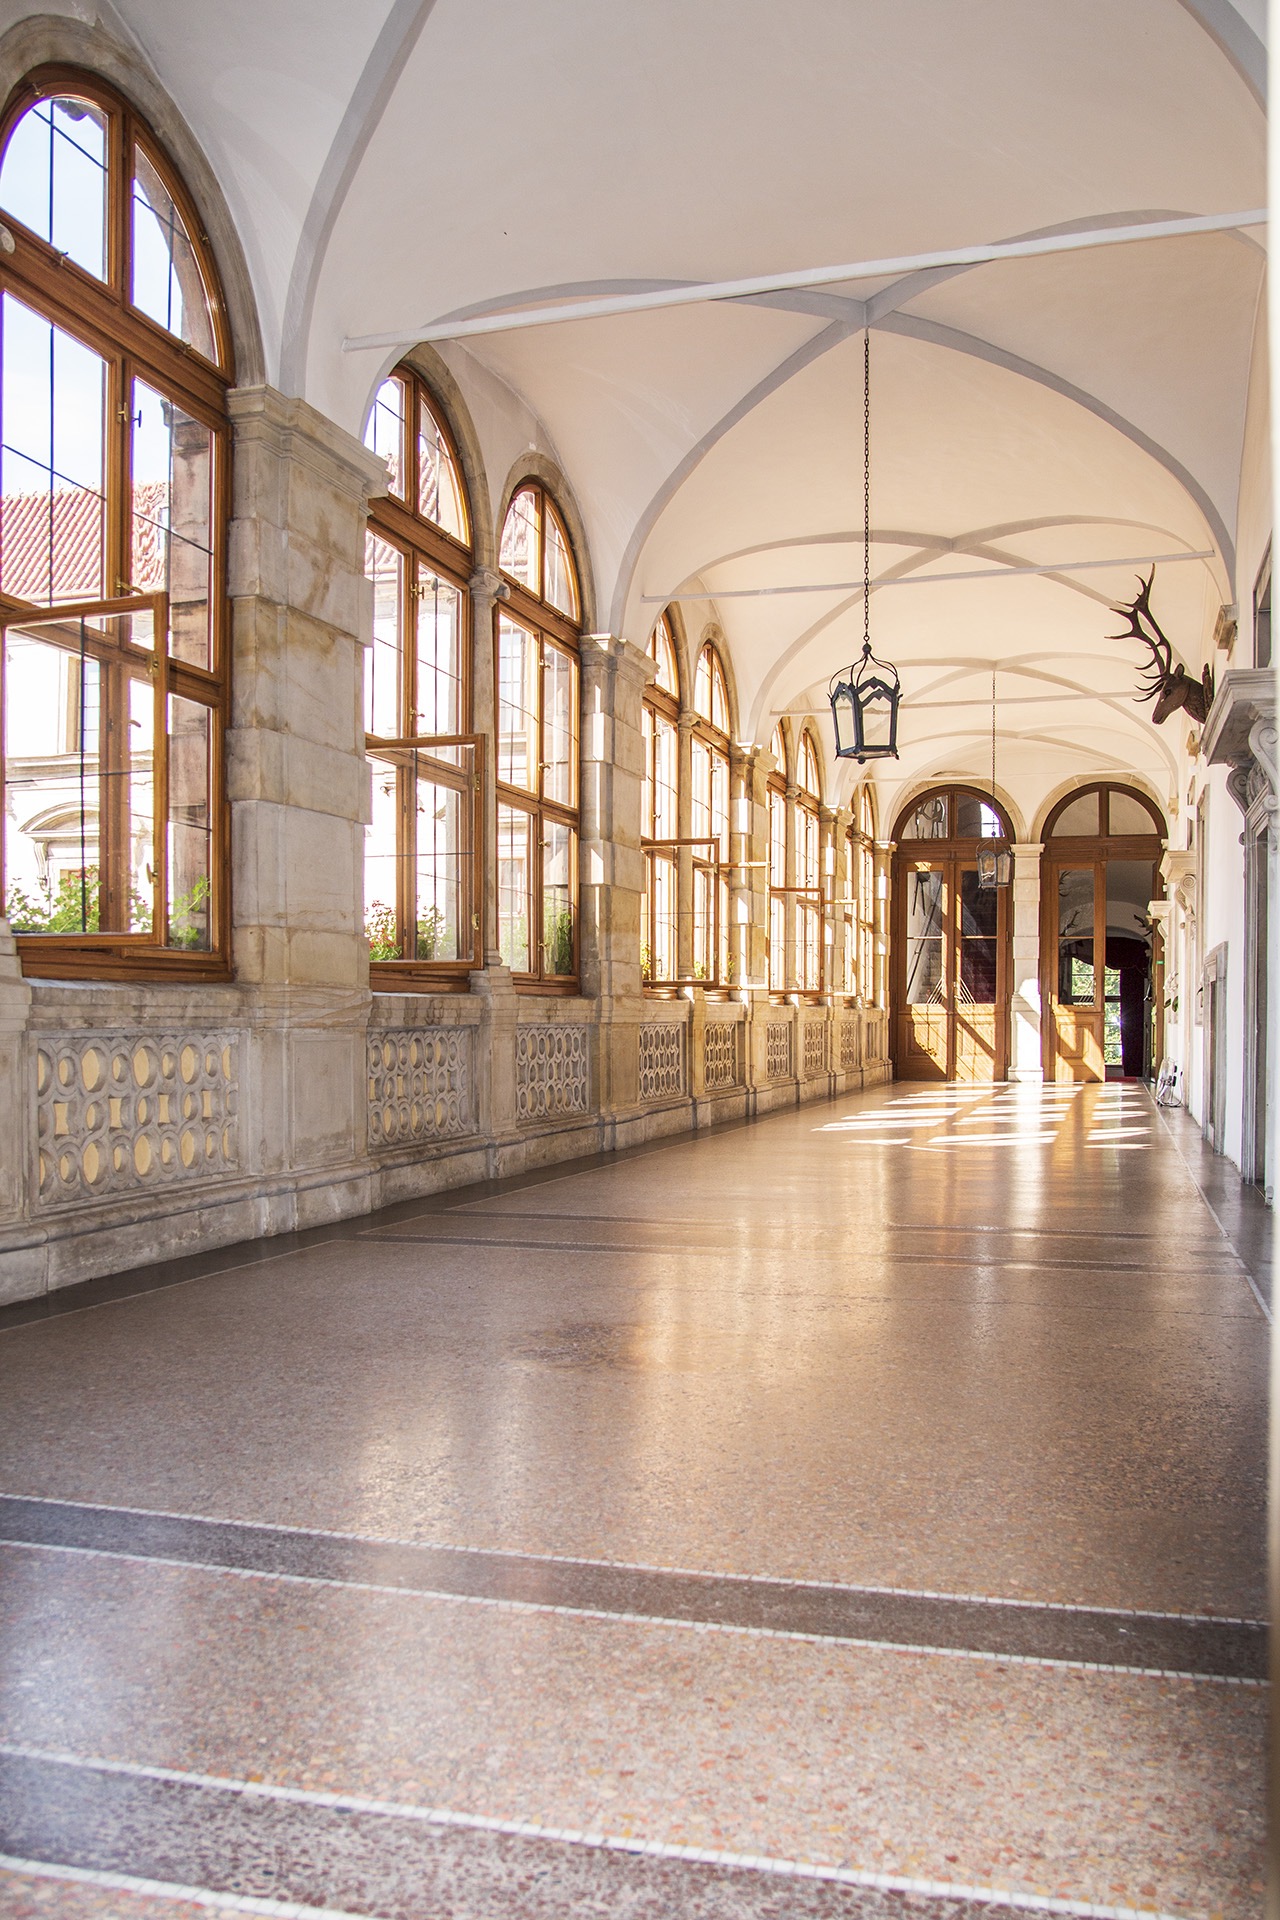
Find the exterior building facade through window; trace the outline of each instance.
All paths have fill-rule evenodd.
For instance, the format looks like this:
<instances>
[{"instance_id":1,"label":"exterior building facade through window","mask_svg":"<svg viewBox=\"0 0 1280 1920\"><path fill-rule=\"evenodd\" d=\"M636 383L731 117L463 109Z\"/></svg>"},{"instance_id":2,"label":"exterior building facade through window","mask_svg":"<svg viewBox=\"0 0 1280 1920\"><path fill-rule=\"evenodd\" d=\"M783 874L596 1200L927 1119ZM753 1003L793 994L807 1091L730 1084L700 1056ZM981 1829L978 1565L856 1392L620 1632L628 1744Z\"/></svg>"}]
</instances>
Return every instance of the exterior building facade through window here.
<instances>
[{"instance_id":1,"label":"exterior building facade through window","mask_svg":"<svg viewBox=\"0 0 1280 1920\"><path fill-rule=\"evenodd\" d=\"M96 78L63 68L34 73L12 99L0 125L0 206L13 246L0 257L3 368L0 383L0 579L4 909L28 971L61 976L209 978L227 972L230 907L223 740L229 706L225 553L229 495L226 395L233 373L229 330L213 263L185 187L150 128L119 95Z\"/></svg>"}]
</instances>

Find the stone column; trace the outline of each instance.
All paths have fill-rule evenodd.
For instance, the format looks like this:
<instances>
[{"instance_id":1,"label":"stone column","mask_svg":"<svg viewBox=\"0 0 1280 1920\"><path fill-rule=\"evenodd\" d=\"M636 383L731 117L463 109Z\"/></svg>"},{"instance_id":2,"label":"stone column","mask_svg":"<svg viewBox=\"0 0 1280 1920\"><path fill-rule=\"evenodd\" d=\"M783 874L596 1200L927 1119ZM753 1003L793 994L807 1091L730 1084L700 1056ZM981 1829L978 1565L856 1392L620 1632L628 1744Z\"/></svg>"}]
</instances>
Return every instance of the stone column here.
<instances>
[{"instance_id":1,"label":"stone column","mask_svg":"<svg viewBox=\"0 0 1280 1920\"><path fill-rule=\"evenodd\" d=\"M1040 978L1040 857L1043 843L1015 843L1013 849L1014 864L1012 886L1012 979L1009 1078L1014 1081L1038 1082L1043 1079L1042 1006Z\"/></svg>"},{"instance_id":2,"label":"stone column","mask_svg":"<svg viewBox=\"0 0 1280 1920\"><path fill-rule=\"evenodd\" d=\"M638 1038L642 1007L640 959L644 863L641 848L641 819L644 766L642 707L644 691L655 670L647 653L622 638L590 634L582 642L582 800L579 872L581 911L580 969L583 994L598 1001L598 1083L602 1113L608 1117L638 1105Z\"/></svg>"},{"instance_id":3,"label":"stone column","mask_svg":"<svg viewBox=\"0 0 1280 1920\"><path fill-rule=\"evenodd\" d=\"M253 1033L245 1082L244 1142L251 1169L263 1173L328 1169L330 1178L315 1185L326 1215L357 1209L364 1197L344 1191L334 1173L363 1174L367 1143L365 1031L368 1015L368 951L363 932L363 836L369 801L362 710L364 648L372 634L371 594L364 573L364 531L369 497L385 488L386 467L360 444L300 400L257 386L229 395L234 447L229 586L233 612L232 726L228 737L227 776L232 815L234 963ZM280 1218L268 1208L268 1231L305 1222L289 1190Z\"/></svg>"}]
</instances>

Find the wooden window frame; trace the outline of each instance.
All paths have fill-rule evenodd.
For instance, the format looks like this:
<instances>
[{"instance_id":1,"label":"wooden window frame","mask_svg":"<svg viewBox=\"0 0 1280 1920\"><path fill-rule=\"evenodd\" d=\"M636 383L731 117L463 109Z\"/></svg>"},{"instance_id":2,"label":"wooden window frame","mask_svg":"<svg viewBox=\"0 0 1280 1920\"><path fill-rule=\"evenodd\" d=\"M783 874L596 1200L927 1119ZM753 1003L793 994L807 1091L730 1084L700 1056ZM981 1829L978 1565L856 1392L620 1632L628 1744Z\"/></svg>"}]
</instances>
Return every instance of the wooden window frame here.
<instances>
[{"instance_id":1,"label":"wooden window frame","mask_svg":"<svg viewBox=\"0 0 1280 1920\"><path fill-rule=\"evenodd\" d=\"M415 367L402 362L383 378L400 382L405 393L403 499L389 492L371 501L367 532L400 554L399 621L401 644L398 714L418 719L416 615L424 575L441 578L459 594L459 652L458 731L447 735L405 731L392 737L365 732L366 755L397 767L395 919L398 942L417 937L418 905L416 894L416 786L419 760L441 752L471 750L473 801L469 871L464 910L471 936L470 947L456 959L370 958L370 985L377 992L467 991L470 974L483 966L484 857L483 792L485 741L473 732L473 616L470 582L474 569L472 548L416 509L420 493L418 420L420 406L426 406L451 456L468 533L475 523L456 442L436 394ZM450 770L444 771L443 784L453 784Z\"/></svg>"},{"instance_id":2,"label":"wooden window frame","mask_svg":"<svg viewBox=\"0 0 1280 1920\"><path fill-rule=\"evenodd\" d=\"M801 729L795 748L795 798L792 804L790 825L795 851L795 882L788 890L792 897L794 922L791 950L794 978L792 992L808 1001L820 1000L827 986L826 943L824 936L828 895L823 872L824 836L822 818L821 757L808 725ZM801 984L802 912L817 914L817 981L813 984ZM817 850L817 883L801 878L802 853L801 836L808 833L807 822L811 822ZM803 786L800 773L805 764L807 746L811 755L817 790Z\"/></svg>"},{"instance_id":3,"label":"wooden window frame","mask_svg":"<svg viewBox=\"0 0 1280 1920\"><path fill-rule=\"evenodd\" d=\"M722 993L732 985L730 974L732 962L729 939L729 888L730 840L732 829L732 763L729 721L728 683L720 653L714 642L706 639L697 652L691 691L691 742L698 741L715 760L723 761L728 807L723 849L716 835L689 836L690 887L705 886L709 893L710 952L713 964L697 975L697 956L691 956L691 975L697 985L709 991ZM704 659L709 660L712 690L710 705L714 713L717 686L722 698L726 724L723 728L696 707L699 670ZM696 940L696 911L690 915L693 936Z\"/></svg>"},{"instance_id":4,"label":"wooden window frame","mask_svg":"<svg viewBox=\"0 0 1280 1920\"><path fill-rule=\"evenodd\" d=\"M106 273L102 281L0 209L14 249L0 255L0 295L9 294L98 356L104 364L104 593L96 603L77 596L77 606L155 597L132 590L131 398L135 379L178 406L211 433L209 667L198 668L166 650L167 692L183 698L184 686L212 712L210 783L210 949L198 952L164 945L166 916L155 915L152 933L15 933L24 973L66 979L212 981L230 977L230 809L226 788L225 739L230 720L230 610L226 574L231 498L231 444L226 398L235 378L230 322L209 237L180 172L151 126L124 97L98 76L72 65L52 62L33 69L11 92L0 116L0 159L20 118L41 100L67 94L88 100L106 114ZM212 361L135 307L130 299L132 156L136 146L159 175L181 217L204 284L216 357ZM0 592L0 616L6 624L68 611L73 603L29 603ZM157 773L154 816L157 841L168 833L168 794ZM3 733L0 729L0 816L3 812ZM165 857L156 844L155 868L162 871ZM163 759L163 743L156 740L157 771Z\"/></svg>"},{"instance_id":5,"label":"wooden window frame","mask_svg":"<svg viewBox=\"0 0 1280 1920\"><path fill-rule=\"evenodd\" d=\"M658 634L664 632L675 668L676 692L661 686L656 678L644 689L643 708L651 723L645 736L645 802L641 844L646 866L646 882L642 905L641 979L644 991L668 998L680 985L679 940L680 849L683 843L678 833L659 838L656 834L656 797L658 789L658 756L659 724L671 727L676 732L676 807L678 828L681 781L680 721L682 684L678 652L668 616L664 612L654 624L646 652L658 664ZM670 869L674 901L669 939L674 962L669 976L656 972L656 957L661 949L658 934L658 867L664 861ZM646 947L650 958L646 973L644 959Z\"/></svg>"},{"instance_id":6,"label":"wooden window frame","mask_svg":"<svg viewBox=\"0 0 1280 1920\"><path fill-rule=\"evenodd\" d=\"M572 997L579 992L581 913L579 882L581 823L581 624L502 570L504 596L495 604L492 636L495 688L500 684L500 631L504 616L533 636L538 646L538 776L535 789L519 788L502 782L500 754L495 765L497 806L523 812L532 822L534 856L531 863L529 948L531 968L512 972L517 992ZM547 713L544 689L549 648L573 659L577 680L578 699L572 746L575 802L570 807L545 794ZM544 969L545 944L539 931L544 928L544 835L547 822L565 826L571 833L572 969L569 974L551 974ZM539 586L546 586L546 517L549 511L565 543L576 604L581 609L580 571L564 518L543 485L530 476L512 490L506 516L520 495L533 492L539 503Z\"/></svg>"},{"instance_id":7,"label":"wooden window frame","mask_svg":"<svg viewBox=\"0 0 1280 1920\"><path fill-rule=\"evenodd\" d=\"M877 1005L875 974L875 838L870 799L865 784L855 795L854 816L847 830L846 843L848 904L845 910L846 942L852 942L853 965L846 970L854 982L850 992L866 1007Z\"/></svg>"}]
</instances>

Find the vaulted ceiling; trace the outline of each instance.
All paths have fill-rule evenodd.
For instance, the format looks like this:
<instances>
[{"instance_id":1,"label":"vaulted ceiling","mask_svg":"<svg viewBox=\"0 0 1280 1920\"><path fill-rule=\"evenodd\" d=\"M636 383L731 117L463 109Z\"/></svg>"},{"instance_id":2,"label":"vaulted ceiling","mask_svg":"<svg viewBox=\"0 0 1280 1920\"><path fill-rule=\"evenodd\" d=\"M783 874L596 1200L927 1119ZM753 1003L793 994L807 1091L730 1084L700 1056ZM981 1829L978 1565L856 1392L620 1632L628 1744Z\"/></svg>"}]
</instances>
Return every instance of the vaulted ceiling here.
<instances>
[{"instance_id":1,"label":"vaulted ceiling","mask_svg":"<svg viewBox=\"0 0 1280 1920\"><path fill-rule=\"evenodd\" d=\"M357 433L392 351L342 351L347 337L383 332L409 342L420 323L544 300L882 258L1050 231L1259 207L1266 197L1261 0L813 0L646 0L644 5L502 0L217 0L118 0L107 21L138 44L204 147L242 234L274 377ZM998 664L1003 781L1035 798L1072 774L1134 769L1170 791L1175 746L1132 701L1136 649L1109 641L1108 602L1131 593L1136 568L989 577L1002 568L1183 552L1212 556L1158 569L1156 608L1193 667L1219 605L1236 599L1235 554L1251 420L1266 410L1260 310L1265 230L1184 238L501 333L441 349L472 406L494 495L531 442L563 469L586 529L599 625L642 641L666 594L690 595L691 616L718 619L732 659L742 737L766 740L777 713L822 709L827 681L861 643L860 557L862 326L872 326L874 575L906 581L873 594L876 649L899 663L907 691L900 784L989 764L990 672ZM928 579L979 567L983 580ZM28 10L0 0L0 20Z\"/></svg>"}]
</instances>

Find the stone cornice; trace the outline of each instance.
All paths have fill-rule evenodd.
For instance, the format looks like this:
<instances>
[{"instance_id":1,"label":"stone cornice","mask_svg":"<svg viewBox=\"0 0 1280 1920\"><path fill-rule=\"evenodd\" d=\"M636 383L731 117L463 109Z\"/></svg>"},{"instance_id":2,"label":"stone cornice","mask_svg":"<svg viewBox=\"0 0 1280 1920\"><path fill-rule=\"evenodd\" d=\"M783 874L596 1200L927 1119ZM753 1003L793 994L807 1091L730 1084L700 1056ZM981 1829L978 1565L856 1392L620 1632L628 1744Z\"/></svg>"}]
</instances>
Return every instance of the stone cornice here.
<instances>
[{"instance_id":1,"label":"stone cornice","mask_svg":"<svg viewBox=\"0 0 1280 1920\"><path fill-rule=\"evenodd\" d=\"M296 462L312 471L325 482L363 506L370 499L387 492L387 463L301 398L286 396L268 385L233 388L226 399L238 447L257 441L281 458Z\"/></svg>"},{"instance_id":2,"label":"stone cornice","mask_svg":"<svg viewBox=\"0 0 1280 1920\"><path fill-rule=\"evenodd\" d=\"M1201 751L1210 764L1232 765L1249 756L1249 734L1258 720L1275 720L1275 677L1271 669L1230 669L1222 676L1201 740Z\"/></svg>"}]
</instances>

